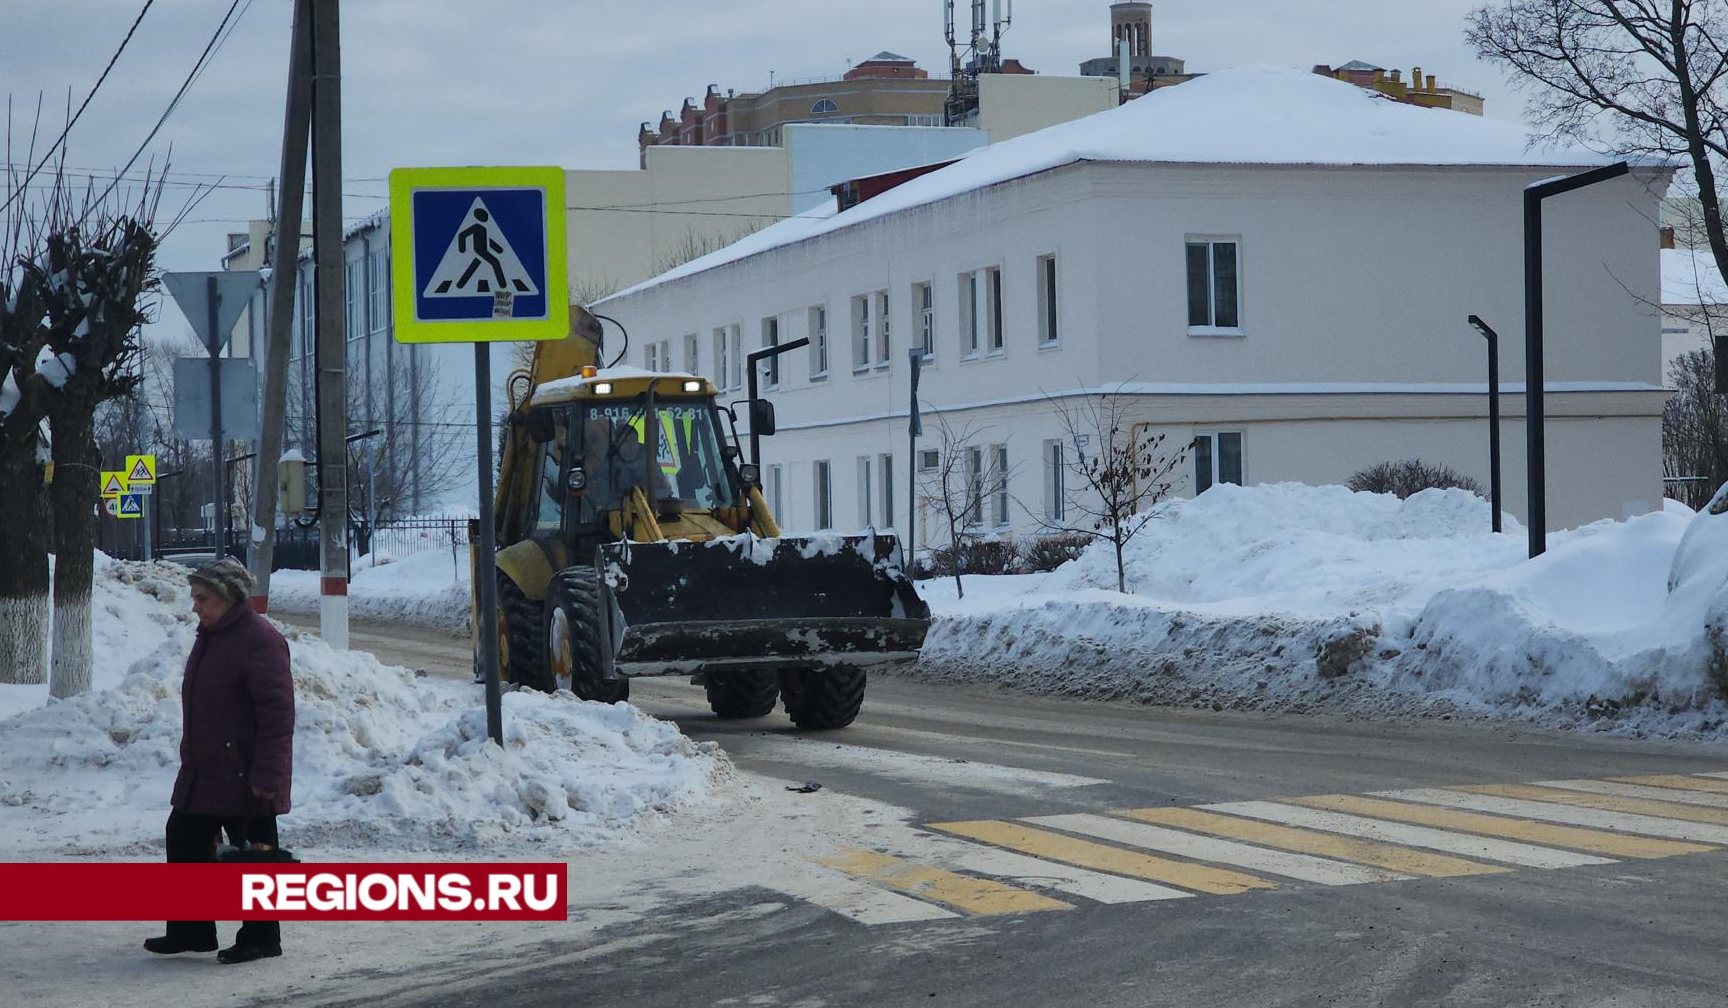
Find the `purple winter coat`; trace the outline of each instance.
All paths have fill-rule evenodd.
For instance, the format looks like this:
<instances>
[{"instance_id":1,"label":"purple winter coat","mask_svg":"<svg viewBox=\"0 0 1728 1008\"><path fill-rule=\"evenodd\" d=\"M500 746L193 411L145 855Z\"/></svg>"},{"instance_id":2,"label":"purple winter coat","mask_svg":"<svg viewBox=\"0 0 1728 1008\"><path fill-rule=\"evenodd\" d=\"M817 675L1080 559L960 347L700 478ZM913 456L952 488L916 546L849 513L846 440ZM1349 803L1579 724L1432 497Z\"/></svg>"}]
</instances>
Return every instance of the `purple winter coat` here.
<instances>
[{"instance_id":1,"label":"purple winter coat","mask_svg":"<svg viewBox=\"0 0 1728 1008\"><path fill-rule=\"evenodd\" d=\"M185 669L182 694L184 726L180 750L181 766L172 794L172 806L187 814L238 818L260 810L251 794L252 787L274 792L274 814L288 813L290 804L294 702L288 645L280 633L245 601L233 606L212 628L200 627Z\"/></svg>"}]
</instances>

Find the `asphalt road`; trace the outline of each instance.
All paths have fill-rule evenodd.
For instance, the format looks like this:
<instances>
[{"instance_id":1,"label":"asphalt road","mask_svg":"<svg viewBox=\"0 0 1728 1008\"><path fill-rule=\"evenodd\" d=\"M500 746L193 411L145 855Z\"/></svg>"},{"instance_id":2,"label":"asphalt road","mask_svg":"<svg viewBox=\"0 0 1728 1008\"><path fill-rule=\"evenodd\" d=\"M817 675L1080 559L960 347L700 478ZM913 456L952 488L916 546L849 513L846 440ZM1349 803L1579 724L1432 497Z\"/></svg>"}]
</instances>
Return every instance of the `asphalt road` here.
<instances>
[{"instance_id":1,"label":"asphalt road","mask_svg":"<svg viewBox=\"0 0 1728 1008\"><path fill-rule=\"evenodd\" d=\"M862 828L850 853L795 851L770 855L804 863L814 857L940 919L893 920L902 904L869 911L759 883L695 893L634 919L627 913L595 940L543 942L498 965L451 964L352 1001L370 1006L447 1004L482 996L492 1008L538 1005L1390 1005L1728 1005L1728 959L1721 954L1723 910L1728 891L1728 778L1702 778L1686 804L1646 805L1614 777L1728 772L1728 747L1572 736L1440 721L1386 723L1318 717L1202 713L942 686L884 676L872 681L861 722L846 731L813 736L794 731L783 715L726 723L709 715L700 689L677 679L635 680L632 701L698 739L718 742L741 769L780 780L820 782L809 803L856 798L897 808L908 835L942 841L929 866ZM1234 833L1254 846L1151 850L1135 840L1078 836L1102 820L1120 829L1128 810L1189 831L1194 806L1233 802L1291 802L1333 795L1408 810L1453 841L1480 844L1491 829L1529 842L1517 851L1575 859L1564 867L1512 866L1491 850L1457 863L1391 861L1395 877L1358 884L1296 884L1238 858L1276 846L1326 856L1302 871L1362 871L1371 856L1332 848L1378 832ZM468 677L468 642L401 627L358 627L352 645L433 674ZM1125 886L1234 859L1234 868L1275 886L1189 898L1096 898L1098 878ZM1581 779L1605 782L1573 803L1516 804L1541 795L1444 791L1499 813L1492 821L1411 795L1390 806L1368 794L1403 789L1486 787ZM990 869L1003 850L1082 870L1066 889L1028 869ZM1673 844L1689 836L1691 847L1591 853L1590 844ZM1624 826L1668 822L1665 842ZM1402 845L1387 857L1434 858ZM767 816L748 827L771 835L778 825ZM1197 844L1198 830L1160 837ZM1229 830L1264 824L1229 816ZM1613 822L1630 811L1664 817Z\"/></svg>"}]
</instances>

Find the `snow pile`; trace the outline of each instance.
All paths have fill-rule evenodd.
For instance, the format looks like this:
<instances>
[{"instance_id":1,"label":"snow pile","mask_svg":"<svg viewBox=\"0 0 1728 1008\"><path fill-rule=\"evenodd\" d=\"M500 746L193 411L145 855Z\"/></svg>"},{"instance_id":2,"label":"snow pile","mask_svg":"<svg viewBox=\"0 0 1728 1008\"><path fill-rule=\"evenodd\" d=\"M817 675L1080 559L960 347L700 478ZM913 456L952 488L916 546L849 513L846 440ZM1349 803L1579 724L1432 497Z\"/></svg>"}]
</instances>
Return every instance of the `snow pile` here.
<instances>
[{"instance_id":1,"label":"snow pile","mask_svg":"<svg viewBox=\"0 0 1728 1008\"><path fill-rule=\"evenodd\" d=\"M731 774L730 765L712 744L698 744L627 704L606 705L580 701L568 694L511 693L504 698L505 746L491 746L476 688L383 665L368 654L333 650L315 636L289 631L297 705L293 810L283 823L291 844L303 848L428 851L539 845L587 847L613 843L661 816L704 803ZM195 631L167 603L129 588L142 603L110 612L109 628L157 640L156 645L98 691L27 711L0 722L0 849L151 853L160 846L181 731L180 678ZM111 564L97 580L109 590L143 565Z\"/></svg>"},{"instance_id":2,"label":"snow pile","mask_svg":"<svg viewBox=\"0 0 1728 1008\"><path fill-rule=\"evenodd\" d=\"M1681 508L1554 534L1545 556L1527 561L1523 532L1514 524L1493 535L1486 503L1464 491L1425 491L1406 500L1330 487L1278 484L1249 487L1220 486L1193 500L1174 503L1129 545L1125 558L1134 595L1115 594L1114 552L1103 542L1051 575L967 579L967 598L957 601L950 581L927 581L923 589L938 614L916 674L934 677L1002 681L1037 690L1213 707L1501 717L1627 732L1722 734L1728 678L1728 517L1688 514ZM1698 524L1677 555L1689 522Z\"/></svg>"},{"instance_id":3,"label":"snow pile","mask_svg":"<svg viewBox=\"0 0 1728 1008\"><path fill-rule=\"evenodd\" d=\"M467 547L458 546L454 560L449 548L422 551L399 560L391 559L383 549L355 564L349 587L349 613L355 619L403 623L467 635L470 616L470 577ZM269 602L272 612L314 613L319 609L320 577L317 571L281 571L272 573Z\"/></svg>"}]
</instances>

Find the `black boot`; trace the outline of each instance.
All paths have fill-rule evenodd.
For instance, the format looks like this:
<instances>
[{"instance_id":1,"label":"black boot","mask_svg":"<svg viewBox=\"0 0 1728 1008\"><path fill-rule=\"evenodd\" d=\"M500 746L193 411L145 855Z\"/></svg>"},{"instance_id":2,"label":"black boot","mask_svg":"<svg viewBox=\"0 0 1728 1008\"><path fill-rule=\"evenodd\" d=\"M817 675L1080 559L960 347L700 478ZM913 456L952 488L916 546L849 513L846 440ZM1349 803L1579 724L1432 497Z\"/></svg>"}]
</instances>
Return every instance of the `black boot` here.
<instances>
[{"instance_id":1,"label":"black boot","mask_svg":"<svg viewBox=\"0 0 1728 1008\"><path fill-rule=\"evenodd\" d=\"M269 946L237 942L236 944L219 952L217 958L221 964L237 964L250 962L265 958L278 957L282 954L280 946Z\"/></svg>"},{"instance_id":2,"label":"black boot","mask_svg":"<svg viewBox=\"0 0 1728 1008\"><path fill-rule=\"evenodd\" d=\"M189 952L208 952L217 950L217 943L214 938L207 941L191 941L169 936L161 936L147 939L143 942L144 949L152 953L167 955Z\"/></svg>"}]
</instances>

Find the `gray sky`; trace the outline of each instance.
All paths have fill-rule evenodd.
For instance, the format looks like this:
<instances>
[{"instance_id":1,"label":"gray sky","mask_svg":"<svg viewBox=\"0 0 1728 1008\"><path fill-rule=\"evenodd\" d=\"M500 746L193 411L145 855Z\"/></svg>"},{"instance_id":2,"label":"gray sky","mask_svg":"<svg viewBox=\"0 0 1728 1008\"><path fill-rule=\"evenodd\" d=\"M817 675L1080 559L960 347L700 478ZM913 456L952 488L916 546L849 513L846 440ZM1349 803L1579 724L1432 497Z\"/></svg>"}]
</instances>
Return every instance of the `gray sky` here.
<instances>
[{"instance_id":1,"label":"gray sky","mask_svg":"<svg viewBox=\"0 0 1728 1008\"><path fill-rule=\"evenodd\" d=\"M765 88L771 70L779 79L837 75L883 48L909 56L932 72L947 72L940 0L483 0L343 0L345 213L361 217L385 205L385 173L397 166L550 163L572 168L634 168L636 126L715 84L743 91ZM1462 41L1464 18L1479 0L1156 0L1153 29L1154 52L1183 58L1195 72L1263 62L1302 68L1357 59L1436 74L1442 83L1485 94L1491 116L1518 120L1523 106L1494 69L1477 62ZM243 15L139 163L171 153L174 183L223 182L167 241L160 260L164 269L218 269L226 232L265 214L264 181L278 170L291 0L239 0ZM144 0L8 0L0 25L0 93L11 96L13 161L21 161L38 95L44 97L43 130L51 140L64 123L69 91L75 108L112 54ZM231 0L158 0L68 141L67 164L78 169L118 168L137 148L210 38ZM1108 55L1108 0L1019 0L1004 51L1040 72L1073 76L1084 59ZM175 186L164 200L170 217L191 190ZM163 323L180 324L171 307Z\"/></svg>"}]
</instances>

